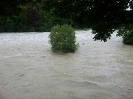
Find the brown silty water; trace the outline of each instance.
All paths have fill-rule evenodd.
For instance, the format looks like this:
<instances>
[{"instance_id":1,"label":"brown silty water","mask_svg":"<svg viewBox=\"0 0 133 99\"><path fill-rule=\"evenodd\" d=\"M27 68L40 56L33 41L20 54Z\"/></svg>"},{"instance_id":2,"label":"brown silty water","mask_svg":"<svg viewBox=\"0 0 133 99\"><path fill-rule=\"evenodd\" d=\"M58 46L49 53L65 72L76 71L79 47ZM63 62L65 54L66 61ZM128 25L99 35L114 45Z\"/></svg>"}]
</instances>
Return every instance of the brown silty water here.
<instances>
[{"instance_id":1,"label":"brown silty water","mask_svg":"<svg viewBox=\"0 0 133 99\"><path fill-rule=\"evenodd\" d=\"M80 46L78 50L74 53L63 54L55 53L51 52L51 46L48 42L49 38L48 39L49 32L39 33L4 33L0 34L0 99L133 99L133 46L125 45L122 42L122 38L114 36L116 33L113 34L111 39L107 42L95 41L92 39L94 35L89 31L76 31L76 39Z\"/></svg>"}]
</instances>

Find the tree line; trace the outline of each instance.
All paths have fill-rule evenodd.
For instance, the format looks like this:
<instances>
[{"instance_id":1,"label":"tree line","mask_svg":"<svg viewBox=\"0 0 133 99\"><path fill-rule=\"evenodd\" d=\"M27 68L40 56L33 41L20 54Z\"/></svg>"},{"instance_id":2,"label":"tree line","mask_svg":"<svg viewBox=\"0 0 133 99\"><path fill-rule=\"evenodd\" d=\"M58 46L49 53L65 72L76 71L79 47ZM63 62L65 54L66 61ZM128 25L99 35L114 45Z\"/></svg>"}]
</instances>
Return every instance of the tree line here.
<instances>
[{"instance_id":1,"label":"tree line","mask_svg":"<svg viewBox=\"0 0 133 99\"><path fill-rule=\"evenodd\" d=\"M50 30L53 26L58 24L60 25L65 24L69 24L71 23L70 20L61 18L57 18L53 17L44 10L42 9L43 7L43 5L38 3L39 4L33 5L26 5L24 6L20 5L20 9L21 8L20 12L15 15L13 14L10 16L5 15L5 17L1 17L0 20L0 32L45 32L50 31Z\"/></svg>"},{"instance_id":2,"label":"tree line","mask_svg":"<svg viewBox=\"0 0 133 99\"><path fill-rule=\"evenodd\" d=\"M0 3L0 10L1 8L0 17L0 30L10 30L10 28L15 31L20 31L24 30L29 31L49 31L50 28L56 23L58 23L66 21L71 24L75 24L80 27L85 28L91 28L94 34L95 34L94 39L95 40L108 41L106 40L111 38L111 34L117 29L118 31L118 35L122 35L124 39L127 35L132 38L130 38L131 43L133 43L132 34L133 34L132 30L133 22L133 1L131 0L22 0L15 0L13 1L7 0ZM130 7L132 9L130 10L125 10Z\"/></svg>"}]
</instances>

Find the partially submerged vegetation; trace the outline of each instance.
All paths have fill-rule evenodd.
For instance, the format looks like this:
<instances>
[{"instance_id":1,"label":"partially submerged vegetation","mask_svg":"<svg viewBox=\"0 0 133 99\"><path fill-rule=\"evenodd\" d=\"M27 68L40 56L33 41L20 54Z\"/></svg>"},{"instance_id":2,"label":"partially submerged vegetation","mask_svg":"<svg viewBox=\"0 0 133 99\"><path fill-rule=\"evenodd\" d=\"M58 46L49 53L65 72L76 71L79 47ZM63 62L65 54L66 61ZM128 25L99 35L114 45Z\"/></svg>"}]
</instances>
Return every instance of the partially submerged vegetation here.
<instances>
[{"instance_id":1,"label":"partially submerged vegetation","mask_svg":"<svg viewBox=\"0 0 133 99\"><path fill-rule=\"evenodd\" d=\"M78 49L79 45L80 44L76 44L76 38L74 29L70 26L68 25L63 25L61 26L57 25L52 28L49 36L51 45L53 46L51 47L53 52L63 52L65 53L70 52L74 52Z\"/></svg>"},{"instance_id":2,"label":"partially submerged vegetation","mask_svg":"<svg viewBox=\"0 0 133 99\"><path fill-rule=\"evenodd\" d=\"M127 26L123 26L119 28L117 36L122 36L123 38L123 42L124 44L133 45L133 24L131 24Z\"/></svg>"}]
</instances>

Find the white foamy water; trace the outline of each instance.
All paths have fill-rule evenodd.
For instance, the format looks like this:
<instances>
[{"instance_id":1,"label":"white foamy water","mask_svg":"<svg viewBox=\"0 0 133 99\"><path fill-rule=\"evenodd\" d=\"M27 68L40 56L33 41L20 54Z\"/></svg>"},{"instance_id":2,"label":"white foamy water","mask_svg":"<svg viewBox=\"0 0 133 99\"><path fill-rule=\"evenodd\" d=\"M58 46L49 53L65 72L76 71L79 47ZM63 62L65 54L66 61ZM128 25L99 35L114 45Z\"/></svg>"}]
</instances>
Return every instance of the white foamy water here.
<instances>
[{"instance_id":1,"label":"white foamy water","mask_svg":"<svg viewBox=\"0 0 133 99\"><path fill-rule=\"evenodd\" d=\"M80 46L78 50L74 53L63 54L53 53L51 50L51 46L48 41L49 40L48 36L49 34L48 32L40 33L12 33L0 34L0 99L133 99L133 46L125 45L122 42L122 38L116 37L114 33L112 37L107 43L96 41L92 39L94 35L90 33L92 31L76 31L77 42L78 42Z\"/></svg>"}]
</instances>

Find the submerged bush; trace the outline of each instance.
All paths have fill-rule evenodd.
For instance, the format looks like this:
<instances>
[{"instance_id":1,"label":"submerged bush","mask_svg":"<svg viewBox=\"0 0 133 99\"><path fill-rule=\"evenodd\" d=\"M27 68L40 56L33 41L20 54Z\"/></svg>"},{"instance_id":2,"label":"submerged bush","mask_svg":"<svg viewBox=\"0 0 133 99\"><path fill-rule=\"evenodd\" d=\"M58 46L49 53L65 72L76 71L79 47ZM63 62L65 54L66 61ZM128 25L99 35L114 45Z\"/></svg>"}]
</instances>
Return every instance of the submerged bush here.
<instances>
[{"instance_id":1,"label":"submerged bush","mask_svg":"<svg viewBox=\"0 0 133 99\"><path fill-rule=\"evenodd\" d=\"M133 28L131 27L133 27L132 23L131 25L120 27L118 32L117 36L122 36L123 38L123 42L124 44L133 45Z\"/></svg>"},{"instance_id":2,"label":"submerged bush","mask_svg":"<svg viewBox=\"0 0 133 99\"><path fill-rule=\"evenodd\" d=\"M51 45L53 46L51 47L53 52L66 52L64 53L69 52L75 52L79 46L79 44L75 44L76 42L76 38L74 29L70 26L68 25L63 25L61 26L57 25L52 28L49 36Z\"/></svg>"},{"instance_id":3,"label":"submerged bush","mask_svg":"<svg viewBox=\"0 0 133 99\"><path fill-rule=\"evenodd\" d=\"M123 41L124 43L129 45L133 45L133 31L132 33L131 31L123 35Z\"/></svg>"}]
</instances>

